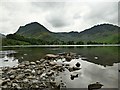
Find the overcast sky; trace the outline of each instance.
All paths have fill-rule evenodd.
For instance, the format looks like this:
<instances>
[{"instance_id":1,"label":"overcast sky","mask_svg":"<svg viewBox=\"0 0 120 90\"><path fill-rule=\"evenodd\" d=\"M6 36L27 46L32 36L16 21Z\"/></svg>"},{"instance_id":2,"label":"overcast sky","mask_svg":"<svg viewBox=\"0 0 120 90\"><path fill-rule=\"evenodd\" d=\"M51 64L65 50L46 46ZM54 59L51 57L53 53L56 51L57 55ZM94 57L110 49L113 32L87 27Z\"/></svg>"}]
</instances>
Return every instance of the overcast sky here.
<instances>
[{"instance_id":1,"label":"overcast sky","mask_svg":"<svg viewBox=\"0 0 120 90\"><path fill-rule=\"evenodd\" d=\"M43 0L47 2L33 1L35 2L28 0L30 1L24 0L16 0L16 2L14 2L11 0L7 1L9 0L1 0L0 3L0 14L1 12L0 19L0 33L4 34L8 34L16 32L20 26L24 26L26 24L33 22L37 22L43 25L51 31L56 32L62 32L77 31L79 32L98 24L108 23L118 25L118 0L107 0L106 2L102 2L106 0L102 0L94 1L93 0L84 2L86 0L82 1L79 0L72 2L72 0L67 0L70 2L64 2L64 0L58 2L52 1L53 2L48 2L48 0Z\"/></svg>"}]
</instances>

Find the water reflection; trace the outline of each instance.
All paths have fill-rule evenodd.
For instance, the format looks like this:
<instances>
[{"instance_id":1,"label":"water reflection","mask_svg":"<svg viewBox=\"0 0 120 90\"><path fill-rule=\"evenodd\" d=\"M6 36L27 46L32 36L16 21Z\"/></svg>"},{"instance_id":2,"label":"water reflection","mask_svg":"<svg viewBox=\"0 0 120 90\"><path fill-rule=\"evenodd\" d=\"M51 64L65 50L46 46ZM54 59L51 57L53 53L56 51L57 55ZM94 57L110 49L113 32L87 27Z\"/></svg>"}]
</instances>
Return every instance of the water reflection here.
<instances>
[{"instance_id":1,"label":"water reflection","mask_svg":"<svg viewBox=\"0 0 120 90\"><path fill-rule=\"evenodd\" d=\"M62 48L63 47L59 48L61 47L54 47L50 48L49 46L49 48L45 47L40 48L40 47L24 48L26 47L17 48L13 47L9 48L5 47L7 48L3 48L3 51L11 50L15 50L14 51L19 53L15 53L11 55L17 59L19 59L19 63L20 62L24 60L33 61L39 60L39 59L44 57L47 53L52 53L54 54L64 52L73 52L78 54L82 56L82 57L86 57L87 59L87 61L91 62L105 66L112 66L114 62L115 63L120 62L120 60L118 56L119 51L120 52L119 48L120 50L120 47L79 47L81 48L77 47L71 48L66 47ZM11 56L9 55L8 55L9 57ZM97 60L96 58L97 56Z\"/></svg>"},{"instance_id":2,"label":"water reflection","mask_svg":"<svg viewBox=\"0 0 120 90\"><path fill-rule=\"evenodd\" d=\"M60 75L64 83L66 83L67 88L87 88L87 86L91 83L100 82L104 85L103 88L117 88L118 86L118 72L117 67L118 69L118 64L114 64L111 68L111 66L104 67L100 65L96 65L96 64L90 62L84 61L81 59L75 59L77 60L72 60L70 63L71 66L73 66L79 61L81 64L82 65L80 70L79 71L69 72L67 69L64 73L60 73ZM79 78L75 78L71 80L71 75L76 76Z\"/></svg>"},{"instance_id":3,"label":"water reflection","mask_svg":"<svg viewBox=\"0 0 120 90\"><path fill-rule=\"evenodd\" d=\"M118 56L119 51L120 47L91 47L69 48L57 48L59 47L49 48L45 47L45 48L36 47L30 48L16 48L12 47L10 48L3 48L3 50L4 51L0 52L0 66L13 66L18 64L18 61L21 62L24 60L33 61L40 60L40 58L42 58L48 53L57 54L55 53L68 52L73 52L78 54L82 57L81 58L73 60L70 62L69 63L71 66L75 66L78 61L80 64L81 69L77 71L71 72L70 72L66 69L64 73L60 73L60 76L57 77L62 78L63 82L66 84L67 88L87 88L87 86L91 83L100 82L104 85L103 88L117 88L118 86L118 64L120 61L119 57ZM71 79L71 75L75 76L77 77L72 80ZM5 62L6 59L8 59L9 60ZM69 62L66 62L64 63L68 63ZM61 62L60 60L59 63ZM13 53L10 53L11 52Z\"/></svg>"},{"instance_id":4,"label":"water reflection","mask_svg":"<svg viewBox=\"0 0 120 90\"><path fill-rule=\"evenodd\" d=\"M12 67L18 65L18 59L13 58L15 57L9 57L5 56L2 58L0 58L0 67L7 67L5 66L9 67L7 66Z\"/></svg>"}]
</instances>

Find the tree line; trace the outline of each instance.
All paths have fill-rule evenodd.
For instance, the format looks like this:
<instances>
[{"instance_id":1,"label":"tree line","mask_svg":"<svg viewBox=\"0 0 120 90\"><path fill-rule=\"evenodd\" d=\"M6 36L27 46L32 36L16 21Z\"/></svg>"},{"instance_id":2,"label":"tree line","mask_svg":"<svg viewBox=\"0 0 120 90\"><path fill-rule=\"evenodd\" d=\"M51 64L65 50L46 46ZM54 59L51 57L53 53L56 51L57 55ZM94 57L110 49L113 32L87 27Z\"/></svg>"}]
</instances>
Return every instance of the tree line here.
<instances>
[{"instance_id":1,"label":"tree line","mask_svg":"<svg viewBox=\"0 0 120 90\"><path fill-rule=\"evenodd\" d=\"M12 45L80 45L89 44L87 45L91 44L89 45L94 44L108 44L106 43L92 41L82 42L84 41L76 41L78 42L72 41L62 41L57 39L49 41L48 40L44 40L32 38L26 38L26 37L15 34L10 34L5 37L7 38L3 38L2 43L3 46Z\"/></svg>"}]
</instances>

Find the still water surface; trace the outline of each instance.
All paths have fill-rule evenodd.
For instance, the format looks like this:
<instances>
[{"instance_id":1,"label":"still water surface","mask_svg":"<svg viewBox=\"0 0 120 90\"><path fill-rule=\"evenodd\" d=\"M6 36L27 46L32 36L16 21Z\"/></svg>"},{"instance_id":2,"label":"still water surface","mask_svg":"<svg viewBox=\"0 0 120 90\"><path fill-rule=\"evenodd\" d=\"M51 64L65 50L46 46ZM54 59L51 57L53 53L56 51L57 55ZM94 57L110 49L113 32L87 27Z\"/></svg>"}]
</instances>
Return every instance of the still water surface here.
<instances>
[{"instance_id":1,"label":"still water surface","mask_svg":"<svg viewBox=\"0 0 120 90\"><path fill-rule=\"evenodd\" d=\"M64 73L60 73L60 76L58 77L62 78L63 82L67 84L65 85L69 88L87 88L87 87L90 83L94 83L98 81L104 85L103 88L118 88L118 68L120 69L118 66L119 62L120 64L120 58L119 60L118 54L120 50L120 47L94 47L96 46L92 47L93 46L89 47L4 47L2 51L0 51L0 67L5 66L12 66L16 65L20 62L25 61L23 60L34 61L39 60L44 57L47 53L58 54L56 53L69 52L73 52L78 54L82 57L87 58L86 60L82 60L81 58L73 60L70 62L69 62L72 67L73 64L73 66L78 62L82 63L81 64L81 70L73 72L69 72L67 69ZM76 78L73 80L70 79L70 75L73 74L79 74L78 78ZM97 57L97 59L94 58ZM8 61L5 60L9 59L8 60Z\"/></svg>"}]
</instances>

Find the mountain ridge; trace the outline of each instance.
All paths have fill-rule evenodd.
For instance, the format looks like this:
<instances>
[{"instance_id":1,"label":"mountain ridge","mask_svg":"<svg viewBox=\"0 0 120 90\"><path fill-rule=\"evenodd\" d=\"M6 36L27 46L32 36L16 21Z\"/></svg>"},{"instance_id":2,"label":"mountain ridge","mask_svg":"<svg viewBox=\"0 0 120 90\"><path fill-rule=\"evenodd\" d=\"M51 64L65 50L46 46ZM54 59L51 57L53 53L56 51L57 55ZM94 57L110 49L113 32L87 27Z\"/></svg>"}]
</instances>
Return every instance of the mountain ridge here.
<instances>
[{"instance_id":1,"label":"mountain ridge","mask_svg":"<svg viewBox=\"0 0 120 90\"><path fill-rule=\"evenodd\" d=\"M50 39L48 40L57 39L67 41L70 39L71 40L76 41L83 40L88 41L92 40L94 41L97 39L93 37L97 37L99 40L104 36L105 37L106 37L110 35L119 33L120 29L120 27L116 26L117 25L108 24L104 24L96 25L90 28L80 32L75 31L67 32L57 32L59 33L49 31L49 30L42 25L36 22L32 22L34 23L30 23L24 26L19 28L17 32L14 34L18 34L24 36L24 37L40 39ZM31 29L25 28L27 27L25 26L29 26L29 28L32 26L32 28ZM39 27L34 27L37 25L33 26L33 24L37 24L38 26ZM18 33L21 31L22 33ZM23 30L24 32L22 32ZM33 32L34 30L34 34ZM101 35L102 37L100 37ZM43 28L40 28L41 27Z\"/></svg>"},{"instance_id":2,"label":"mountain ridge","mask_svg":"<svg viewBox=\"0 0 120 90\"><path fill-rule=\"evenodd\" d=\"M95 43L93 44L102 43L107 43L111 44L120 43L120 27L115 25L109 24L102 24L96 25L90 28L86 29L83 31L79 32L75 31L67 32L61 32L55 33L57 32L52 32L46 28L46 27L42 25L37 22L34 22L27 24L24 26L20 26L18 30L13 34L7 35L7 39L11 39L9 41L9 43L12 38L12 40L14 39L20 41L20 42L16 42L16 41L14 42L21 44L21 40L22 42L23 40L25 44L32 44L30 43L35 44L81 44L86 43L84 44L91 43Z\"/></svg>"}]
</instances>

